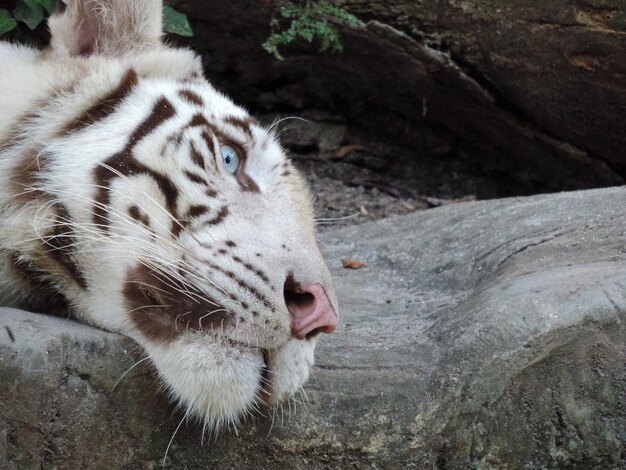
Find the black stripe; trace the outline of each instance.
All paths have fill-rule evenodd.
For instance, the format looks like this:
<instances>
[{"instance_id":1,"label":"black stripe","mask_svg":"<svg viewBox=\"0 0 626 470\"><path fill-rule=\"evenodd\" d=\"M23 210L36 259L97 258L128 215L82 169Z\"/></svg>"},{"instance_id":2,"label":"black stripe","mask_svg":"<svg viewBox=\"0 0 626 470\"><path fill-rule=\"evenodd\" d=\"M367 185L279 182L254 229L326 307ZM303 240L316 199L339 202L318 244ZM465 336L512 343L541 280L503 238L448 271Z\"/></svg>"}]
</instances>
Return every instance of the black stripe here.
<instances>
[{"instance_id":1,"label":"black stripe","mask_svg":"<svg viewBox=\"0 0 626 470\"><path fill-rule=\"evenodd\" d=\"M22 307L42 312L58 315L68 316L69 303L65 297L58 289L57 285L53 281L48 279L47 275L36 268L32 262L26 260L18 253L12 253L9 258L10 266L14 276L26 286L29 291L29 295Z\"/></svg>"},{"instance_id":2,"label":"black stripe","mask_svg":"<svg viewBox=\"0 0 626 470\"><path fill-rule=\"evenodd\" d=\"M256 288L237 276L233 271L225 269L208 260L204 260L208 267L224 275L234 281L238 285L249 292L267 308L273 312L275 311L275 309L266 297Z\"/></svg>"},{"instance_id":3,"label":"black stripe","mask_svg":"<svg viewBox=\"0 0 626 470\"><path fill-rule=\"evenodd\" d=\"M203 223L203 225L217 225L223 222L224 219L228 216L229 212L228 206L222 206L218 212L214 217Z\"/></svg>"},{"instance_id":4,"label":"black stripe","mask_svg":"<svg viewBox=\"0 0 626 470\"><path fill-rule=\"evenodd\" d=\"M224 118L224 122L230 125L239 129L244 133L250 137L252 137L251 125L258 125L257 121L250 117L245 118L241 118L233 116L228 116Z\"/></svg>"},{"instance_id":5,"label":"black stripe","mask_svg":"<svg viewBox=\"0 0 626 470\"><path fill-rule=\"evenodd\" d=\"M200 96L196 93L188 89L184 89L179 91L179 96L189 103L194 104L199 106L203 106L204 102Z\"/></svg>"},{"instance_id":6,"label":"black stripe","mask_svg":"<svg viewBox=\"0 0 626 470\"><path fill-rule=\"evenodd\" d=\"M45 248L43 252L63 268L68 275L83 289L87 289L88 285L79 267L75 262L73 258L75 251L74 245L76 241L71 219L66 207L60 204L56 204L55 207L57 213L52 233L44 239Z\"/></svg>"},{"instance_id":7,"label":"black stripe","mask_svg":"<svg viewBox=\"0 0 626 470\"><path fill-rule=\"evenodd\" d=\"M273 286L270 284L270 280L266 274L249 263L245 261L235 255L231 257L233 260L244 267L245 269L254 274L262 280L272 288L272 290L275 290Z\"/></svg>"},{"instance_id":8,"label":"black stripe","mask_svg":"<svg viewBox=\"0 0 626 470\"><path fill-rule=\"evenodd\" d=\"M61 132L61 135L66 135L70 133L78 131L103 119L112 114L134 89L138 82L137 73L131 68L124 76L116 88L105 96L98 100L98 102L86 110L83 114L73 121L67 124Z\"/></svg>"},{"instance_id":9,"label":"black stripe","mask_svg":"<svg viewBox=\"0 0 626 470\"><path fill-rule=\"evenodd\" d=\"M150 114L135 130L130 137L124 149L106 160L103 164L94 169L94 176L98 190L92 211L94 223L99 225L103 231L108 232L109 226L109 220L107 210L110 204L111 196L110 188L112 181L121 175L127 177L133 175L144 174L156 181L166 200L167 210L176 218L176 204L179 193L178 189L168 177L149 168L136 160L132 156L132 150L142 139L157 128L163 123L175 115L175 110L171 104L166 98L162 97L155 104Z\"/></svg>"},{"instance_id":10,"label":"black stripe","mask_svg":"<svg viewBox=\"0 0 626 470\"><path fill-rule=\"evenodd\" d=\"M198 151L193 142L191 142L190 145L191 149L190 154L191 159L193 163L202 169L206 169L204 156Z\"/></svg>"},{"instance_id":11,"label":"black stripe","mask_svg":"<svg viewBox=\"0 0 626 470\"><path fill-rule=\"evenodd\" d=\"M185 169L184 174L184 175L192 182L206 186L208 186L208 184L206 180L203 176L193 172L186 170Z\"/></svg>"}]
</instances>

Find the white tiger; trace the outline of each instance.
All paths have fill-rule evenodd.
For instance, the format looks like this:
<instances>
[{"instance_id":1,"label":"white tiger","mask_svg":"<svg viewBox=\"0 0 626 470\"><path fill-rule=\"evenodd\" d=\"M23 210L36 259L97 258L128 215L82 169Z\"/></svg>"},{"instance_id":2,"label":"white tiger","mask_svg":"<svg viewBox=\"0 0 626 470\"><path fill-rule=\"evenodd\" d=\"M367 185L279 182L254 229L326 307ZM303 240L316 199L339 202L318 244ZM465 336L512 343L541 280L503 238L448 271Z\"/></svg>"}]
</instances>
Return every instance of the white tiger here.
<instances>
[{"instance_id":1,"label":"white tiger","mask_svg":"<svg viewBox=\"0 0 626 470\"><path fill-rule=\"evenodd\" d=\"M262 404L275 404L295 393L308 378L318 332L333 332L337 323L337 303L329 273L315 243L310 193L272 134L203 79L200 60L194 53L161 44L161 0L64 0L49 20L51 44L43 51L0 42L0 297L2 304L50 312L66 312L99 327L128 335L144 347L172 395L186 407L188 416L196 416L213 428L238 423L241 417Z\"/></svg>"}]
</instances>

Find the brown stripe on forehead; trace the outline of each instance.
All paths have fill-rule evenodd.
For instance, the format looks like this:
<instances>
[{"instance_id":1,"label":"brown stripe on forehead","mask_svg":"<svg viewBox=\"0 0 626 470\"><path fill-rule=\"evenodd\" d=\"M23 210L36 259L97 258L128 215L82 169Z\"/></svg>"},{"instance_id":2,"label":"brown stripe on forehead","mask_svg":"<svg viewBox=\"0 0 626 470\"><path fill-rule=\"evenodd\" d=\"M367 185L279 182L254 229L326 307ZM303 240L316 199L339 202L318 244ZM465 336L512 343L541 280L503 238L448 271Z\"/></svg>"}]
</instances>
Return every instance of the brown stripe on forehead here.
<instances>
[{"instance_id":1,"label":"brown stripe on forehead","mask_svg":"<svg viewBox=\"0 0 626 470\"><path fill-rule=\"evenodd\" d=\"M174 134L168 138L168 142L174 142L180 145L187 130L194 127L199 127L208 128L209 124L205 117L199 113L195 113L191 118L188 123L183 126L177 130Z\"/></svg>"},{"instance_id":2,"label":"brown stripe on forehead","mask_svg":"<svg viewBox=\"0 0 626 470\"><path fill-rule=\"evenodd\" d=\"M132 149L140 140L153 131L161 124L175 115L175 109L167 98L161 96L157 101L153 107L151 112L147 118L138 126L131 136L127 144L126 150Z\"/></svg>"},{"instance_id":3,"label":"brown stripe on forehead","mask_svg":"<svg viewBox=\"0 0 626 470\"><path fill-rule=\"evenodd\" d=\"M204 106L204 102L202 98L196 93L188 89L184 89L179 91L179 96L186 101L192 104L199 106Z\"/></svg>"},{"instance_id":4,"label":"brown stripe on forehead","mask_svg":"<svg viewBox=\"0 0 626 470\"><path fill-rule=\"evenodd\" d=\"M120 177L128 177L142 174L150 177L156 181L166 200L167 209L174 217L176 212L176 203L178 196L178 189L168 177L151 169L134 159L132 155L133 148L146 136L167 120L175 115L175 110L171 104L165 97L161 97L154 105L150 114L134 131L127 142L125 149L109 158L94 169L94 176L98 189L93 208L93 222L99 225L106 233L109 224L108 211L111 197L110 192L110 186L113 180Z\"/></svg>"},{"instance_id":5,"label":"brown stripe on forehead","mask_svg":"<svg viewBox=\"0 0 626 470\"><path fill-rule=\"evenodd\" d=\"M58 203L54 206L57 213L51 234L44 237L43 244L43 253L50 257L55 263L64 269L71 279L83 289L87 289L88 285L80 268L74 260L76 239L72 221L66 207Z\"/></svg>"},{"instance_id":6,"label":"brown stripe on forehead","mask_svg":"<svg viewBox=\"0 0 626 470\"><path fill-rule=\"evenodd\" d=\"M130 94L138 83L137 73L131 68L124 76L116 88L100 99L80 116L66 125L60 132L61 135L66 135L70 133L78 131L101 120L114 113L119 106Z\"/></svg>"},{"instance_id":7,"label":"brown stripe on forehead","mask_svg":"<svg viewBox=\"0 0 626 470\"><path fill-rule=\"evenodd\" d=\"M250 117L241 118L234 116L228 116L224 118L224 122L232 126L237 128L247 135L251 137L252 133L251 126L254 125L258 126L260 124L254 118Z\"/></svg>"},{"instance_id":8,"label":"brown stripe on forehead","mask_svg":"<svg viewBox=\"0 0 626 470\"><path fill-rule=\"evenodd\" d=\"M146 175L154 180L165 197L167 210L174 217L176 213L176 204L179 194L179 190L168 177L157 172L137 161L132 158L130 151L127 153L122 153L115 155L104 162L104 165L98 166L94 171L94 175L97 182L98 188L92 212L93 214L93 222L100 225L100 228L106 232L109 224L108 211L111 197L110 192L110 186L113 180L121 176L126 177L140 175Z\"/></svg>"},{"instance_id":9,"label":"brown stripe on forehead","mask_svg":"<svg viewBox=\"0 0 626 470\"><path fill-rule=\"evenodd\" d=\"M205 116L199 113L198 113L193 116L192 117L190 121L190 122L185 126L190 128L200 126L204 127L208 127L210 125L209 124Z\"/></svg>"}]
</instances>

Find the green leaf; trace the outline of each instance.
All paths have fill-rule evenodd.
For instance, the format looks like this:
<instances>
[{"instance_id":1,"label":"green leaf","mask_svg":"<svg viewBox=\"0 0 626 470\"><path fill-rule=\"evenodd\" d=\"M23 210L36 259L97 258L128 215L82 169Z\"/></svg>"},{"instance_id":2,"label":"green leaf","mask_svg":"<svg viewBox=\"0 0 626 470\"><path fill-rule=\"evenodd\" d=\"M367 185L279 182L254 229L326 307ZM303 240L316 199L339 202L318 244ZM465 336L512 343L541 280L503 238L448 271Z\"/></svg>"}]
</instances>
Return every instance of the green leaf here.
<instances>
[{"instance_id":1,"label":"green leaf","mask_svg":"<svg viewBox=\"0 0 626 470\"><path fill-rule=\"evenodd\" d=\"M284 60L284 58L280 53L278 49L278 46L274 41L268 40L262 44L262 46L266 51L277 59L280 60Z\"/></svg>"},{"instance_id":2,"label":"green leaf","mask_svg":"<svg viewBox=\"0 0 626 470\"><path fill-rule=\"evenodd\" d=\"M8 10L4 9L0 9L0 36L1 36L15 28L17 25L17 21L13 18Z\"/></svg>"},{"instance_id":3,"label":"green leaf","mask_svg":"<svg viewBox=\"0 0 626 470\"><path fill-rule=\"evenodd\" d=\"M303 8L299 6L293 5L289 5L287 6L281 7L279 11L282 16L286 18L288 18L300 16L303 14Z\"/></svg>"},{"instance_id":4,"label":"green leaf","mask_svg":"<svg viewBox=\"0 0 626 470\"><path fill-rule=\"evenodd\" d=\"M39 3L38 0L24 0L24 2L29 8L34 9L38 4Z\"/></svg>"},{"instance_id":5,"label":"green leaf","mask_svg":"<svg viewBox=\"0 0 626 470\"><path fill-rule=\"evenodd\" d=\"M165 32L177 34L188 38L194 35L186 15L178 12L168 5L163 8L163 26Z\"/></svg>"},{"instance_id":6,"label":"green leaf","mask_svg":"<svg viewBox=\"0 0 626 470\"><path fill-rule=\"evenodd\" d=\"M30 7L26 2L26 0L18 0L18 1L14 10L14 18L24 23L32 30L33 30L40 24L43 19L43 10L41 6L37 3L34 7Z\"/></svg>"},{"instance_id":7,"label":"green leaf","mask_svg":"<svg viewBox=\"0 0 626 470\"><path fill-rule=\"evenodd\" d=\"M45 8L48 14L52 14L55 9L56 5L56 0L37 0L37 2Z\"/></svg>"},{"instance_id":8,"label":"green leaf","mask_svg":"<svg viewBox=\"0 0 626 470\"><path fill-rule=\"evenodd\" d=\"M317 39L320 44L320 51L341 52L343 49L339 31L335 25L342 24L349 26L355 26L359 24L359 20L353 15L341 7L335 5L336 0L317 0L297 1L293 0L278 9L278 13L289 22L289 27L281 32L275 30L282 23L278 21L272 24L272 33L263 45L267 51L279 60L283 59L278 47L291 43L298 38L300 38L310 43Z\"/></svg>"}]
</instances>

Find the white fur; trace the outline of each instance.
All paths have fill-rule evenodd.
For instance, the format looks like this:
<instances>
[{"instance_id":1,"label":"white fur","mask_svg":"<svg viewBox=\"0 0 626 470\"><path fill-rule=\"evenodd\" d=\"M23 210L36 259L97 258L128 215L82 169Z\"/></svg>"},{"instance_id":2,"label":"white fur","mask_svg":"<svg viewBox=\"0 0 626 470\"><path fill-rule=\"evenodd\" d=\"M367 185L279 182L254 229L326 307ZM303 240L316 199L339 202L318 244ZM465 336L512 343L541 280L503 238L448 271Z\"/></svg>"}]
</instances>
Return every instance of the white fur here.
<instances>
[{"instance_id":1,"label":"white fur","mask_svg":"<svg viewBox=\"0 0 626 470\"><path fill-rule=\"evenodd\" d=\"M283 283L290 272L297 279L322 283L336 308L330 277L314 240L311 198L303 182L272 135L258 126L252 126L252 138L223 121L228 116L247 118L247 114L201 78L200 60L190 51L167 48L161 44L161 2L156 0L70 0L65 14L51 17L52 44L44 53L0 42L0 178L6 178L0 186L0 297L5 305L24 305L32 293L19 280L7 259L14 252L41 272L68 300L73 314L97 326L131 336L145 348L170 391L193 414L212 427L238 422L239 418L259 405L265 349L270 383L266 385L270 403L278 403L298 391L309 376L316 339L296 340L290 334L290 317L283 299ZM185 280L235 315L237 326L213 331L187 331L167 343L149 338L132 322L122 291L129 272L141 263L173 271L184 258ZM124 148L131 132L147 117L160 96L172 102L177 114L144 138L134 147L134 159L169 178L180 188L177 211L181 214L197 203L210 205L212 212L195 220L174 240L170 232L172 217L165 209L166 201L155 180L141 174L113 180L109 212L110 228L108 235L92 224L93 201L98 191L93 178L93 169ZM243 192L237 180L218 165L218 171L210 175L219 194L211 198L182 175L185 170L197 171L189 157L192 142L206 159L215 158L200 137L200 130L189 130L179 144L167 140L199 111L212 125L234 140L242 142L247 153L246 171L261 192ZM78 248L72 259L80 268L89 288L83 289L43 252L41 238L48 236L55 221L55 204L64 204L72 218L72 237ZM113 114L79 131L62 136L61 130L118 85L131 67L139 77L138 85ZM9 179L26 154L34 151L49 162L39 186L49 197L25 201L18 199ZM215 251L229 241L236 242L231 254L261 267L270 279L269 285L229 257L218 257ZM231 271L262 294L275 309L275 313L224 273ZM219 226L200 228L222 204L228 206L229 216ZM150 215L150 231L127 215L130 203ZM180 89L191 90L203 98L204 107L180 99ZM275 166L285 164L292 175L282 178ZM237 298L233 301L226 292L236 292ZM210 263L218 264L222 271L213 270Z\"/></svg>"}]
</instances>

